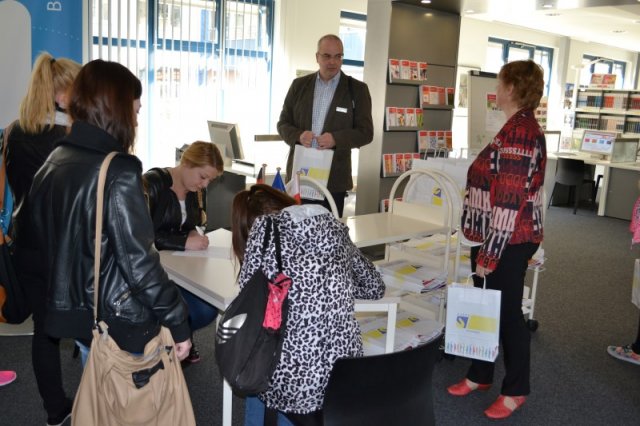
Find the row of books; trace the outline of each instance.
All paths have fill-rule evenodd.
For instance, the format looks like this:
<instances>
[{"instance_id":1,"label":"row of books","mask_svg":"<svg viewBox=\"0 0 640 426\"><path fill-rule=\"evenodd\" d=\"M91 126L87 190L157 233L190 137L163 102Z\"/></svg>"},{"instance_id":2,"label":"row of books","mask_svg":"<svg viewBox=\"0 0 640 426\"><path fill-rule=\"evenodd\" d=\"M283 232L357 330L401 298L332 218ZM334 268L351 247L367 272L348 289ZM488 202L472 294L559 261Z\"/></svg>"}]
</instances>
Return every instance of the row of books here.
<instances>
[{"instance_id":1,"label":"row of books","mask_svg":"<svg viewBox=\"0 0 640 426\"><path fill-rule=\"evenodd\" d=\"M616 116L603 116L600 120L600 130L610 131L623 132L624 130L624 117Z\"/></svg>"},{"instance_id":2,"label":"row of books","mask_svg":"<svg viewBox=\"0 0 640 426\"><path fill-rule=\"evenodd\" d=\"M421 130L417 132L418 144L418 149L420 153L428 150L434 150L444 148L452 150L452 130Z\"/></svg>"},{"instance_id":3,"label":"row of books","mask_svg":"<svg viewBox=\"0 0 640 426\"><path fill-rule=\"evenodd\" d=\"M422 128L424 119L422 108L406 107L396 107L392 106L390 107L386 107L385 117L386 121L386 128L389 129L396 127L403 128L403 127L410 128Z\"/></svg>"},{"instance_id":4,"label":"row of books","mask_svg":"<svg viewBox=\"0 0 640 426\"><path fill-rule=\"evenodd\" d=\"M410 153L391 153L383 154L382 159L382 169L383 177L397 176L411 169L413 160L416 159L420 159L420 154L416 152L412 152Z\"/></svg>"},{"instance_id":5,"label":"row of books","mask_svg":"<svg viewBox=\"0 0 640 426\"><path fill-rule=\"evenodd\" d=\"M598 130L599 128L599 116L591 114L576 114L575 121L575 128L585 129Z\"/></svg>"},{"instance_id":6,"label":"row of books","mask_svg":"<svg viewBox=\"0 0 640 426\"><path fill-rule=\"evenodd\" d=\"M629 118L625 126L625 132L630 133L640 133L640 118Z\"/></svg>"},{"instance_id":7,"label":"row of books","mask_svg":"<svg viewBox=\"0 0 640 426\"><path fill-rule=\"evenodd\" d=\"M395 80L402 80L425 81L427 80L427 70L428 64L425 62L414 61L405 59L389 59L389 76L391 83Z\"/></svg>"},{"instance_id":8,"label":"row of books","mask_svg":"<svg viewBox=\"0 0 640 426\"><path fill-rule=\"evenodd\" d=\"M623 109L627 107L628 97L626 93L604 93L603 98L602 108L610 108Z\"/></svg>"},{"instance_id":9,"label":"row of books","mask_svg":"<svg viewBox=\"0 0 640 426\"><path fill-rule=\"evenodd\" d=\"M640 94L617 93L609 92L591 92L587 91L578 93L577 104L578 108L584 107L603 108L619 109L640 110Z\"/></svg>"},{"instance_id":10,"label":"row of books","mask_svg":"<svg viewBox=\"0 0 640 426\"><path fill-rule=\"evenodd\" d=\"M585 107L602 108L602 103L603 97L601 92L579 92L577 99L577 108Z\"/></svg>"},{"instance_id":11,"label":"row of books","mask_svg":"<svg viewBox=\"0 0 640 426\"><path fill-rule=\"evenodd\" d=\"M640 110L640 94L631 94L629 97L628 105L628 109L633 110Z\"/></svg>"},{"instance_id":12,"label":"row of books","mask_svg":"<svg viewBox=\"0 0 640 426\"><path fill-rule=\"evenodd\" d=\"M426 85L420 85L420 101L423 106L428 105L454 105L454 94L455 92L453 87L445 87Z\"/></svg>"}]
</instances>

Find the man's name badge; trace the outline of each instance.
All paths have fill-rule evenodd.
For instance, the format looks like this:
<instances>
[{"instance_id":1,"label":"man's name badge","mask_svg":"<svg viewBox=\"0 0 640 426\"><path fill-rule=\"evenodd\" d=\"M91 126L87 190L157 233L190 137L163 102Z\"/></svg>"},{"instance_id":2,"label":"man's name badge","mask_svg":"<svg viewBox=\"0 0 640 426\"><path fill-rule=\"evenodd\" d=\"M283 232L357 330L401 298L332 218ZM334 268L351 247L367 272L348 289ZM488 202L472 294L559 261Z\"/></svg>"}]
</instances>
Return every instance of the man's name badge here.
<instances>
[{"instance_id":1,"label":"man's name badge","mask_svg":"<svg viewBox=\"0 0 640 426\"><path fill-rule=\"evenodd\" d=\"M343 113L347 113L347 108L340 107L336 107L336 111L339 112Z\"/></svg>"}]
</instances>

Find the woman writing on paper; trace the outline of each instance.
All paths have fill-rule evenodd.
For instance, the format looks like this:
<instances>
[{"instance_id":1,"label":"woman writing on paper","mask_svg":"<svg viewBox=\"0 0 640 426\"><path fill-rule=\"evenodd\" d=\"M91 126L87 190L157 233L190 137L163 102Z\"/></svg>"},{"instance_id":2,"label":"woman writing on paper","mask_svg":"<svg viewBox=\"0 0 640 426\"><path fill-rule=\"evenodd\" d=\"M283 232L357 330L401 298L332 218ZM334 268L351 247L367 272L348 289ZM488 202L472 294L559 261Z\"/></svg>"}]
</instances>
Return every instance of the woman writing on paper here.
<instances>
[{"instance_id":1,"label":"woman writing on paper","mask_svg":"<svg viewBox=\"0 0 640 426\"><path fill-rule=\"evenodd\" d=\"M71 411L71 402L64 390L60 362L59 339L52 338L44 332L46 305L46 278L49 274L44 265L34 261L34 254L31 248L33 236L29 236L31 224L27 214L26 201L34 176L54 148L55 142L64 136L70 121L67 113L68 91L81 68L80 64L68 58L56 58L45 52L39 55L34 64L28 89L20 107L19 119L9 133L6 150L7 176L16 201L13 221L14 259L18 280L24 287L31 306L34 326L32 342L32 364L38 388L50 425L61 424Z\"/></svg>"},{"instance_id":2,"label":"woman writing on paper","mask_svg":"<svg viewBox=\"0 0 640 426\"><path fill-rule=\"evenodd\" d=\"M83 67L74 82L69 95L69 113L72 123L70 132L60 140L34 178L27 204L38 256L34 261L48 265L47 289L47 306L45 330L50 336L80 338L88 341L92 340L94 297L94 252L96 217L96 198L99 168L108 153L117 152L109 168L105 184L100 271L98 320L108 324L108 332L122 350L135 354L144 352L145 345L159 334L162 325L168 328L176 342L174 348L179 359L186 357L191 346L186 306L177 287L168 277L161 265L158 253L152 247L153 229L143 192L141 163L131 152L134 146L138 112L140 108L141 83L128 69L117 63L94 59Z\"/></svg>"},{"instance_id":3,"label":"woman writing on paper","mask_svg":"<svg viewBox=\"0 0 640 426\"><path fill-rule=\"evenodd\" d=\"M354 299L378 299L384 295L385 285L373 264L363 256L350 240L347 227L336 219L328 210L318 205L296 205L295 200L286 194L267 185L258 184L236 195L233 202L232 227L233 252L241 264L239 283L241 289L261 265L267 277L275 277L277 268L275 245L272 238L264 254L262 248L268 214L277 225L280 233L283 273L292 279L292 285L288 293L289 306L284 341L279 362L271 379L270 388L256 397L247 398L245 413L245 425L263 425L264 404L271 409L285 413L296 424L316 424L320 419L325 389L334 363L340 357L362 356L363 352L359 326L354 315Z\"/></svg>"},{"instance_id":4,"label":"woman writing on paper","mask_svg":"<svg viewBox=\"0 0 640 426\"><path fill-rule=\"evenodd\" d=\"M497 105L505 114L507 121L490 144L481 151L469 168L461 223L464 236L468 239L481 244L471 249L472 268L475 272L474 285L481 288L485 278L487 288L501 291L500 333L506 373L502 383L500 396L484 413L491 418L506 418L522 405L530 391L530 333L521 310L524 282L528 261L536 251L543 238L542 212L544 207L542 197L546 159L546 147L543 132L535 118L534 112L542 96L544 85L542 69L532 60L511 62L503 66L498 76ZM465 379L449 387L448 392L453 395L464 396L475 390L489 390L494 378L494 363L474 359Z\"/></svg>"},{"instance_id":5,"label":"woman writing on paper","mask_svg":"<svg viewBox=\"0 0 640 426\"><path fill-rule=\"evenodd\" d=\"M223 172L223 158L214 143L196 141L185 150L177 167L152 168L144 174L143 179L150 212L152 218L155 236L154 241L157 250L206 250L210 244L208 238L203 232L206 221L206 187ZM213 322L217 314L216 308L188 291L180 288L183 296L189 308L189 321L193 332ZM199 353L194 344L185 362L194 363L200 361Z\"/></svg>"}]
</instances>

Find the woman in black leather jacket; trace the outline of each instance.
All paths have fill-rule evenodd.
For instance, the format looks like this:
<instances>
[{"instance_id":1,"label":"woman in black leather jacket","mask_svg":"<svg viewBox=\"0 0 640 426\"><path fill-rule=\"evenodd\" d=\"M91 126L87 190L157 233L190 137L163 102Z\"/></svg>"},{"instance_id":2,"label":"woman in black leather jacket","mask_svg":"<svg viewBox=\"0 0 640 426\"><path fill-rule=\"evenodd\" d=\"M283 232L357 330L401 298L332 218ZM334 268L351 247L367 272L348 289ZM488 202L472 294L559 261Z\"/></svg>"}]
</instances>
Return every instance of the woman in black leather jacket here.
<instances>
[{"instance_id":1,"label":"woman in black leather jacket","mask_svg":"<svg viewBox=\"0 0 640 426\"><path fill-rule=\"evenodd\" d=\"M196 141L185 150L178 166L171 168L153 168L143 175L144 184L155 233L155 246L157 250L206 250L210 242L203 232L206 224L206 189L210 182L223 172L223 159L217 147L211 142ZM189 308L189 322L193 331L203 328L215 320L218 311L215 307L181 287L182 294ZM196 363L201 359L194 343L185 362Z\"/></svg>"},{"instance_id":2,"label":"woman in black leather jacket","mask_svg":"<svg viewBox=\"0 0 640 426\"><path fill-rule=\"evenodd\" d=\"M93 322L93 273L97 182L99 166L109 152L118 151L109 168L105 186L101 268L98 301L98 321L105 321L109 327L109 333L122 349L134 353L143 352L145 344L158 334L161 325L169 328L175 341L175 352L181 360L187 355L191 346L186 306L176 285L168 277L153 246L153 226L143 193L141 162L130 153L133 148L141 91L140 81L126 68L118 63L94 59L82 68L71 89L69 107L72 124L70 133L56 144L55 148L35 177L28 201L34 239L39 248L38 259L48 270L48 298L45 331L53 336L90 339Z\"/></svg>"},{"instance_id":3,"label":"woman in black leather jacket","mask_svg":"<svg viewBox=\"0 0 640 426\"><path fill-rule=\"evenodd\" d=\"M12 222L15 252L13 258L19 282L24 287L31 306L34 326L32 341L32 364L39 391L47 417L47 425L59 425L70 414L72 402L66 394L63 386L60 359L59 340L49 336L44 332L46 304L46 271L39 271L42 265L34 261L33 254L29 249L28 237L21 230L30 228L30 221L24 207L34 176L54 148L54 143L65 134L70 121L66 112L69 90L82 65L68 58L55 58L44 51L37 58L34 64L28 89L20 107L19 119L11 130L7 143L7 175L15 200L15 209Z\"/></svg>"}]
</instances>

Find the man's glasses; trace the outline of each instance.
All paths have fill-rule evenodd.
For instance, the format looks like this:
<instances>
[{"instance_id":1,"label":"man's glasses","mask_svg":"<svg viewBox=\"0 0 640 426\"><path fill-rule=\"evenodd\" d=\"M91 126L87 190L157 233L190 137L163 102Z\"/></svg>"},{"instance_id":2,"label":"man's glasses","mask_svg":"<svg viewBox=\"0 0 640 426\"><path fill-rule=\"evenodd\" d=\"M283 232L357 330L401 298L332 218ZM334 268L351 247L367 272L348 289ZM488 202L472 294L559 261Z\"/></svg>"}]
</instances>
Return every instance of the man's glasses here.
<instances>
[{"instance_id":1,"label":"man's glasses","mask_svg":"<svg viewBox=\"0 0 640 426\"><path fill-rule=\"evenodd\" d=\"M319 54L320 58L325 61L329 61L329 60L333 59L337 61L342 61L344 54L340 53L338 54L332 55L325 53L321 54Z\"/></svg>"}]
</instances>

